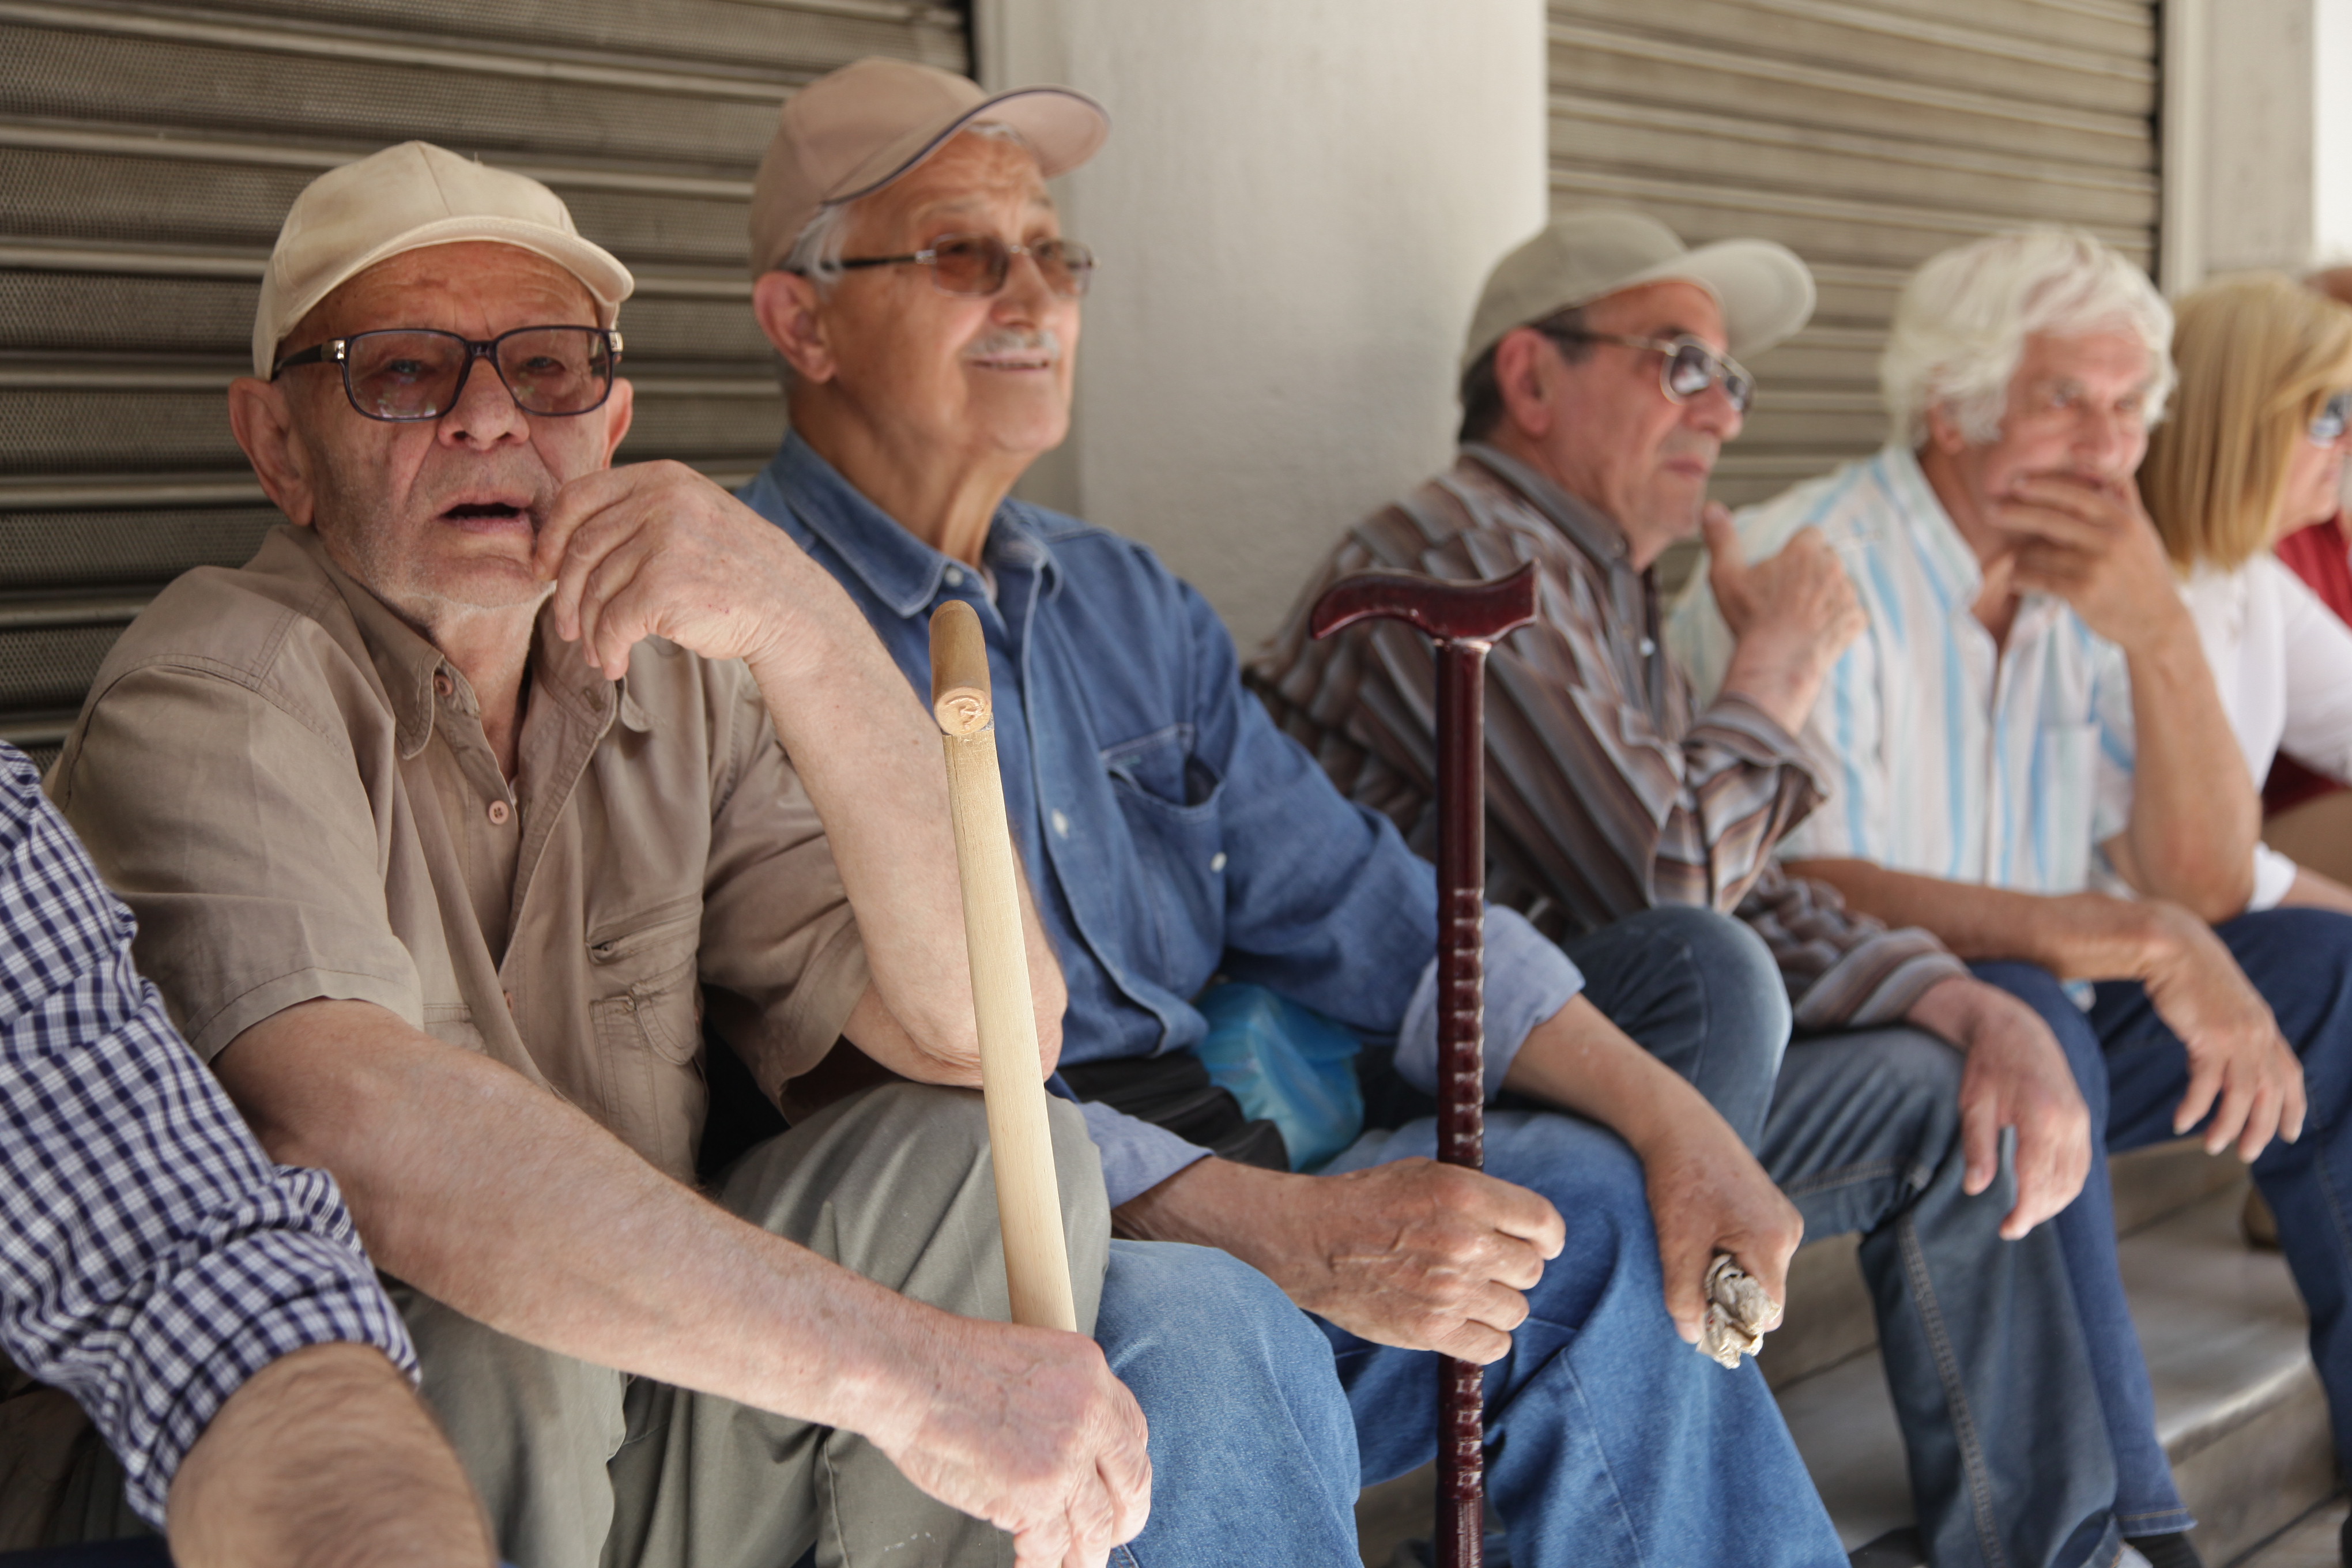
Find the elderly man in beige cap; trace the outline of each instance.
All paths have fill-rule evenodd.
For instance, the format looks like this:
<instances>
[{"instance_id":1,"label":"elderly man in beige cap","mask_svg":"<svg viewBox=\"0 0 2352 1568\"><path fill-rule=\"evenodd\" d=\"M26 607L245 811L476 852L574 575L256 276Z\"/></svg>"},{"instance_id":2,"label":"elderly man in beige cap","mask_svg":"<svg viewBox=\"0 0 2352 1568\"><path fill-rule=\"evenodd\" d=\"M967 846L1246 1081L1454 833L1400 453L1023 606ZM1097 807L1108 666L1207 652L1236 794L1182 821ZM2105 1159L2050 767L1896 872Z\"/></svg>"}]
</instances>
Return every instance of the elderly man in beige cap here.
<instances>
[{"instance_id":1,"label":"elderly man in beige cap","mask_svg":"<svg viewBox=\"0 0 2352 1568\"><path fill-rule=\"evenodd\" d=\"M928 690L927 617L947 599L971 604L987 631L1009 814L1070 990L1061 1077L1081 1098L1123 1230L1216 1246L1265 1271L1322 1329L1315 1349L1347 1386L1367 1482L1412 1471L1436 1453L1440 1352L1489 1362L1489 1493L1517 1568L1587 1563L1838 1564L1843 1555L1757 1369L1723 1370L1696 1352L1710 1256L1729 1251L1775 1291L1798 1233L1795 1214L1705 1100L1611 1024L1558 948L1504 910L1488 928L1488 1064L1494 1081L1582 1115L1500 1110L1487 1121L1487 1174L1434 1164L1433 1121L1413 1111L1366 1121L1352 1058L1370 1036L1425 1090L1434 1073L1434 878L1384 820L1346 801L1241 688L1231 638L1201 597L1131 542L1008 498L1022 469L1065 435L1090 252L1062 231L1045 181L1095 151L1105 122L1086 100L1049 88L988 98L971 83L916 66L869 61L813 84L788 104L761 174L751 227L756 310L790 371L792 437L742 496L842 582L914 684ZM1275 1029L1317 1034L1333 1062L1326 1116L1230 1092L1214 1076L1249 1049L1280 1050ZM1717 1042L1726 1055L1780 1047L1753 1032Z\"/></svg>"},{"instance_id":2,"label":"elderly man in beige cap","mask_svg":"<svg viewBox=\"0 0 2352 1568\"><path fill-rule=\"evenodd\" d=\"M1353 1449L1337 1382L1294 1373L1297 1347L1321 1348L1262 1278L1212 1253L1133 1246L1114 1262L1099 1171L1075 1109L1054 1117L1080 1320L1102 1338L1009 1326L979 1097L971 996L937 731L846 596L792 542L705 479L677 465L608 466L631 414L615 315L632 280L537 183L409 142L320 177L289 212L262 289L253 369L229 394L235 432L287 521L243 569L194 572L162 595L112 650L50 780L51 791L140 919L139 959L275 1157L333 1173L416 1341L425 1392L484 1496L503 1552L522 1568L790 1563L1098 1564L1138 1547L1152 1563L1340 1560L1352 1547ZM906 1080L836 1100L735 1163L712 1203L693 1186L708 1100L707 1026L771 1097L844 1037ZM1146 1530L1154 1456L1220 1506ZM1064 991L1033 914L1027 929L1048 1070Z\"/></svg>"},{"instance_id":3,"label":"elderly man in beige cap","mask_svg":"<svg viewBox=\"0 0 2352 1568\"><path fill-rule=\"evenodd\" d=\"M1461 358L1462 451L1452 469L1350 530L1251 671L1278 719L1352 795L1386 812L1418 844L1431 835L1433 680L1426 655L1380 623L1315 643L1307 618L1321 590L1339 576L1384 567L1475 581L1532 561L1541 575L1538 618L1490 654L1487 780L1492 896L1528 911L1590 974L1622 977L1655 963L1659 950L1696 952L1711 984L1685 997L1720 1030L1739 1016L1797 1031L1777 1071L1743 1079L1697 1033L1652 1011L1643 1041L1698 1084L1798 1204L1809 1237L1859 1231L1929 1554L1936 1563L2108 1564L2116 1557L2113 1470L2062 1248L2047 1220L2074 1199L2088 1163L2088 1117L2058 1044L2028 1007L1974 976L1931 935L1849 915L1830 888L1783 874L1771 857L1780 837L1822 804L1819 766L1798 740L1828 669L1862 626L1853 586L1818 533L1797 531L1770 560L1745 563L1726 510L1705 497L1720 447L1738 435L1755 384L1736 357L1767 350L1803 326L1814 301L1810 272L1782 246L1751 238L1687 248L1663 223L1627 210L1564 213L1493 269ZM1664 647L1654 563L1702 529L1738 642L1720 691L1703 709Z\"/></svg>"}]
</instances>

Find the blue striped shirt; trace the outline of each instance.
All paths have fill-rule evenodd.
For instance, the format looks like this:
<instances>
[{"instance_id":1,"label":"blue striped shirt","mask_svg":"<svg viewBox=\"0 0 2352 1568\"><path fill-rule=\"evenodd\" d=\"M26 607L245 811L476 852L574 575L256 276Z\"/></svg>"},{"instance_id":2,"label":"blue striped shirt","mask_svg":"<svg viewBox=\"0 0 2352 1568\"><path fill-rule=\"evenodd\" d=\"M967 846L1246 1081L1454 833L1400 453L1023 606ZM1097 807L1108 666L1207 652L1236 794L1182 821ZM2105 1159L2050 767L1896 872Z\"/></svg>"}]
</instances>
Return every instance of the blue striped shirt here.
<instances>
[{"instance_id":1,"label":"blue striped shirt","mask_svg":"<svg viewBox=\"0 0 2352 1568\"><path fill-rule=\"evenodd\" d=\"M42 795L34 767L19 752L0 744L0 1349L25 1372L73 1395L122 1462L131 1505L157 1525L179 1464L230 1394L273 1360L317 1342L374 1344L414 1375L411 1342L362 1253L333 1180L324 1172L272 1165L212 1076L173 1031L156 990L132 968L133 917L101 884L78 840Z\"/></svg>"},{"instance_id":2,"label":"blue striped shirt","mask_svg":"<svg viewBox=\"0 0 2352 1568\"><path fill-rule=\"evenodd\" d=\"M1860 858L1902 871L2043 894L2123 889L2096 847L2126 827L2131 801L2133 732L2127 670L2119 648L2093 633L2063 600L2033 594L2022 597L2004 648L1972 613L1983 582L1979 561L1944 510L1910 450L1893 447L1742 512L1736 521L1749 561L1775 553L1800 528L1817 527L1839 553L1868 616L1868 626L1832 668L1803 735L1832 784L1831 798L1780 842L1784 858ZM1719 686L1733 646L1703 575L1669 623L1668 640L1705 694Z\"/></svg>"}]
</instances>

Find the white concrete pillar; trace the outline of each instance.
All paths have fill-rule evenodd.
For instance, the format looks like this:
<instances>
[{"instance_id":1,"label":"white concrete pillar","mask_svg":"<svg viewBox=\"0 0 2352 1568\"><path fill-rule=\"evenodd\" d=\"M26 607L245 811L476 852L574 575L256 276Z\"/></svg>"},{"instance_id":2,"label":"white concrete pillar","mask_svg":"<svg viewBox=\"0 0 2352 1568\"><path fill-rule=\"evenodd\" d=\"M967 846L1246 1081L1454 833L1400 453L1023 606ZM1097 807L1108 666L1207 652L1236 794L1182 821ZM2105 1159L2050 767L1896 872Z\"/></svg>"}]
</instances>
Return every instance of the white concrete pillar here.
<instances>
[{"instance_id":1,"label":"white concrete pillar","mask_svg":"<svg viewBox=\"0 0 2352 1568\"><path fill-rule=\"evenodd\" d=\"M1246 650L1275 626L1339 530L1444 465L1453 448L1454 363L1478 285L1494 260L1542 223L1547 212L1544 6L1533 0L979 0L974 39L987 86L1063 81L1103 100L1114 121L1111 140L1092 164L1060 183L1066 229L1104 258L1087 307L1073 437L1024 483L1023 493L1147 542L1209 595Z\"/></svg>"}]
</instances>

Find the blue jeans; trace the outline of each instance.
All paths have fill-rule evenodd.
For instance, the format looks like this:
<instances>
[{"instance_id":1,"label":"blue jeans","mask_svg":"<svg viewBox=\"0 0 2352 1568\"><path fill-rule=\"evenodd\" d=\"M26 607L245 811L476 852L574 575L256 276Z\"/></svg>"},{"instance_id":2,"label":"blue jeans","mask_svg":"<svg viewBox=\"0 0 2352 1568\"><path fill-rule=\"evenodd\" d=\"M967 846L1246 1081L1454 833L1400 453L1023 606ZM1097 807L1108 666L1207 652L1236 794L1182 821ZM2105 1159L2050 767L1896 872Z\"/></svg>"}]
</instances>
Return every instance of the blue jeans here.
<instances>
[{"instance_id":1,"label":"blue jeans","mask_svg":"<svg viewBox=\"0 0 2352 1568\"><path fill-rule=\"evenodd\" d=\"M1489 1441L1487 1495L1507 1531L1512 1568L1671 1568L1787 1564L1841 1568L1846 1558L1760 1373L1752 1363L1728 1373L1680 1341L1668 1319L1641 1164L1613 1133L1560 1113L1496 1110L1486 1118L1486 1171L1549 1198L1567 1224L1566 1246L1528 1295L1530 1314L1486 1378ZM1373 1343L1324 1323L1356 1421L1365 1485L1387 1479L1425 1464L1436 1455L1439 1357ZM1329 1167L1334 1173L1412 1156L1433 1156L1434 1123L1425 1117L1392 1131L1370 1131Z\"/></svg>"},{"instance_id":2,"label":"blue jeans","mask_svg":"<svg viewBox=\"0 0 2352 1568\"><path fill-rule=\"evenodd\" d=\"M2001 1240L1998 1227L2015 1200L2007 1155L1999 1180L1982 1195L1966 1195L1958 1101L1963 1058L1937 1038L1904 1027L1807 1034L1776 1052L1790 1024L1784 983L1762 942L1742 923L1703 910L1674 907L1645 911L1565 946L1590 981L1595 1005L1707 1095L1804 1215L1809 1238L1861 1232L1860 1260L1874 1300L1885 1372L1906 1441L1914 1500L1931 1559L1943 1568L1983 1563L2053 1568L2112 1562L2120 1532L2113 1516L2114 1473L2061 1245L2047 1226L2014 1243Z\"/></svg>"},{"instance_id":3,"label":"blue jeans","mask_svg":"<svg viewBox=\"0 0 2352 1568\"><path fill-rule=\"evenodd\" d=\"M1265 1276L1222 1251L1176 1245L1113 1240L1094 1333L1111 1367L1147 1412L1154 1479L1150 1517L1142 1534L1110 1560L1114 1568L1229 1568L1241 1563L1349 1564L1358 1561L1354 1505L1360 1487L1356 1426L1326 1343L1313 1325Z\"/></svg>"},{"instance_id":4,"label":"blue jeans","mask_svg":"<svg viewBox=\"0 0 2352 1568\"><path fill-rule=\"evenodd\" d=\"M2105 1155L2167 1141L2188 1079L2187 1052L2135 982L2101 983L2086 1015L2048 972L2030 964L2004 963L1974 965L1979 975L2034 1005L2063 1047L2105 1146L2094 1140L2093 1166L2082 1196L2056 1221L2093 1353L2093 1369L2119 1469L2118 1510L2134 1534L2183 1527L2188 1519L2154 1430L2153 1394L2116 1265L2113 1205ZM2294 1145L2273 1141L2252 1170L2277 1217L2284 1249L2311 1315L2311 1346L2329 1402L2340 1463L2352 1463L2352 1332L2344 1312L2352 1292L2352 1232L2346 1208L2352 1184L2352 917L2296 908L2246 914L2214 928L2249 979L2269 1003L2284 1037L2302 1060L2310 1108L2302 1139Z\"/></svg>"}]
</instances>

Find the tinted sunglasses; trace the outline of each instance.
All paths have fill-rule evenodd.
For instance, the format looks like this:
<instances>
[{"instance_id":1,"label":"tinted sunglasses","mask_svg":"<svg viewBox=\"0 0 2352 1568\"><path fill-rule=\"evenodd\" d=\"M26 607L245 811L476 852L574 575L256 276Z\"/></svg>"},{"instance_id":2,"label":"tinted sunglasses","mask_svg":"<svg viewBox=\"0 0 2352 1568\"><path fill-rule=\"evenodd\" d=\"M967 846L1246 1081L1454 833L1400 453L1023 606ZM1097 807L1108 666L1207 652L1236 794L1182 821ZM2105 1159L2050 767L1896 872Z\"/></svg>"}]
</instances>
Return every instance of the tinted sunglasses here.
<instances>
[{"instance_id":1,"label":"tinted sunglasses","mask_svg":"<svg viewBox=\"0 0 2352 1568\"><path fill-rule=\"evenodd\" d=\"M1635 337L1538 325L1538 330L1557 341L1612 343L1662 355L1661 387L1669 399L1680 404L1702 394L1711 386L1720 384L1735 412L1744 415L1753 404L1754 384L1751 375L1736 362L1715 353L1702 342L1687 335L1670 340Z\"/></svg>"},{"instance_id":2,"label":"tinted sunglasses","mask_svg":"<svg viewBox=\"0 0 2352 1568\"><path fill-rule=\"evenodd\" d=\"M1013 257L1027 255L1034 260L1050 291L1062 298L1076 298L1085 294L1096 259L1089 247L1078 242L1057 238L1042 240L1031 245L1012 245L990 235L943 235L922 249L903 255L845 259L835 264L844 270L901 265L919 265L930 268L933 284L945 293L970 296L993 295L1005 288Z\"/></svg>"},{"instance_id":3,"label":"tinted sunglasses","mask_svg":"<svg viewBox=\"0 0 2352 1568\"><path fill-rule=\"evenodd\" d=\"M289 368L320 362L339 366L349 400L360 414L373 419L397 422L436 419L456 405L477 361L488 361L520 408L533 415L561 416L585 414L602 405L609 397L624 344L616 330L568 326L519 327L487 342L432 329L382 329L333 339L277 361L271 379Z\"/></svg>"},{"instance_id":4,"label":"tinted sunglasses","mask_svg":"<svg viewBox=\"0 0 2352 1568\"><path fill-rule=\"evenodd\" d=\"M2315 416L2307 429L2308 437L2313 444L2324 447L2333 445L2343 437L2348 428L2352 428L2352 390L2345 390L2332 395Z\"/></svg>"}]
</instances>

